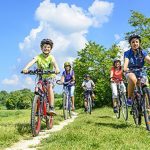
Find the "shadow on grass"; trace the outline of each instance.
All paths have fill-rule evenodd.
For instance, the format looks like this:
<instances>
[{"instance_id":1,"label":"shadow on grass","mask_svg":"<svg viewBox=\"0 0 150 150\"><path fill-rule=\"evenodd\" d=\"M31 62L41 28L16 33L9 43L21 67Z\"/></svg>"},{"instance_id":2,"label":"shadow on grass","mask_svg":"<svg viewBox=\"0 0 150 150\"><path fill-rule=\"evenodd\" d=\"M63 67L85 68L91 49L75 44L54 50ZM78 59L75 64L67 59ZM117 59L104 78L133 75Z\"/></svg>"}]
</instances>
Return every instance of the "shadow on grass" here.
<instances>
[{"instance_id":1,"label":"shadow on grass","mask_svg":"<svg viewBox=\"0 0 150 150\"><path fill-rule=\"evenodd\" d=\"M106 118L104 119L109 118L113 118L110 116L105 116L107 115L103 116L97 116L97 118Z\"/></svg>"},{"instance_id":2,"label":"shadow on grass","mask_svg":"<svg viewBox=\"0 0 150 150\"><path fill-rule=\"evenodd\" d=\"M125 123L124 124L122 123L123 124L110 123L104 123L100 122L102 123L95 123L96 126L100 126L111 127L116 129L120 128L121 129L129 127L131 125L129 125Z\"/></svg>"}]
</instances>

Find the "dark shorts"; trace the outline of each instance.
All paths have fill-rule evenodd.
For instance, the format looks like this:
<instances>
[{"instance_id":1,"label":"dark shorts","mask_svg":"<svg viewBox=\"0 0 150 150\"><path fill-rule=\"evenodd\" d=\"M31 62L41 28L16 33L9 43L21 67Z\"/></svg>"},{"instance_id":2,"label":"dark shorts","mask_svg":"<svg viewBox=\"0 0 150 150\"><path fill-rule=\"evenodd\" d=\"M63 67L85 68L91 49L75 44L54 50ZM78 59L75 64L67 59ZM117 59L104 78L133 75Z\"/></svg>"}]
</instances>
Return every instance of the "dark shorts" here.
<instances>
[{"instance_id":1,"label":"dark shorts","mask_svg":"<svg viewBox=\"0 0 150 150\"><path fill-rule=\"evenodd\" d=\"M84 99L87 100L89 93L91 96L95 93L92 91L87 90L89 91L84 91Z\"/></svg>"}]
</instances>

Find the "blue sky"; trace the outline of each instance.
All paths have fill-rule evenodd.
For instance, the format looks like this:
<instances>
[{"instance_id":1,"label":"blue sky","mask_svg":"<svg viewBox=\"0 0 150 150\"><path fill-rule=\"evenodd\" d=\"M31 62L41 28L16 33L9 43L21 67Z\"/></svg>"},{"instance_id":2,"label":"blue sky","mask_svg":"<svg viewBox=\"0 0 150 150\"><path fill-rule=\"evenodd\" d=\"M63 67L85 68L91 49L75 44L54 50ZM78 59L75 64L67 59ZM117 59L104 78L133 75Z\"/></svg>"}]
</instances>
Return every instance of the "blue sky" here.
<instances>
[{"instance_id":1,"label":"blue sky","mask_svg":"<svg viewBox=\"0 0 150 150\"><path fill-rule=\"evenodd\" d=\"M52 53L55 57L62 71L63 62L68 60L73 61L77 55L77 50L84 48L84 44L89 40L95 41L95 42L103 45L108 49L113 43L117 42L118 43L124 40L124 33L132 30L128 23L128 20L131 14L130 10L138 11L150 18L149 4L150 4L149 0L108 0L104 1L96 0L37 0L2 0L0 7L0 43L1 47L0 64L0 90L6 90L11 91L23 88L33 88L34 79L20 74L21 69L25 66L27 62L33 58L36 55L40 53L40 49L39 44L41 39L49 37L53 39L55 45Z\"/></svg>"}]
</instances>

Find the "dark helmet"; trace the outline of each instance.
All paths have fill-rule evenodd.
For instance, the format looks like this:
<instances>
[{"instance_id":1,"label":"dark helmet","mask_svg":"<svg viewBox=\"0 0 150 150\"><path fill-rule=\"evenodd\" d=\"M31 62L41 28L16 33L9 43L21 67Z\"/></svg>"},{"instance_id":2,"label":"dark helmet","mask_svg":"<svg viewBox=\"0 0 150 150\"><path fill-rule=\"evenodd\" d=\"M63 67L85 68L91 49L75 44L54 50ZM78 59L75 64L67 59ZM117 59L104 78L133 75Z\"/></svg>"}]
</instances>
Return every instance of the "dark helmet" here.
<instances>
[{"instance_id":1,"label":"dark helmet","mask_svg":"<svg viewBox=\"0 0 150 150\"><path fill-rule=\"evenodd\" d=\"M139 39L140 43L141 41L141 37L140 36L136 34L133 34L129 36L128 41L130 44L131 42L131 40L135 38L138 39Z\"/></svg>"},{"instance_id":2,"label":"dark helmet","mask_svg":"<svg viewBox=\"0 0 150 150\"><path fill-rule=\"evenodd\" d=\"M48 44L52 47L50 48L53 48L53 41L50 39L43 39L40 44L41 48L44 44Z\"/></svg>"},{"instance_id":3,"label":"dark helmet","mask_svg":"<svg viewBox=\"0 0 150 150\"><path fill-rule=\"evenodd\" d=\"M89 74L85 74L84 77L85 78L90 77L90 75Z\"/></svg>"}]
</instances>

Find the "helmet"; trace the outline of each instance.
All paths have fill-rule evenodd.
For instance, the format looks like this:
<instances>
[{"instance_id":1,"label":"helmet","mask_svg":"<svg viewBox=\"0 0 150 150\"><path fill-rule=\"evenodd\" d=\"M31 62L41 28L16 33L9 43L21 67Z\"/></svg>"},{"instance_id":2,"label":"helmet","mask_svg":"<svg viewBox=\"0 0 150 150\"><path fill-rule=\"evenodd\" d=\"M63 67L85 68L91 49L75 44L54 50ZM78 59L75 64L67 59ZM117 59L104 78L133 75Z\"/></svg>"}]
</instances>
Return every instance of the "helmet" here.
<instances>
[{"instance_id":1,"label":"helmet","mask_svg":"<svg viewBox=\"0 0 150 150\"><path fill-rule=\"evenodd\" d=\"M121 64L121 60L119 58L115 58L113 61L113 66L115 66L115 63L118 62Z\"/></svg>"},{"instance_id":2,"label":"helmet","mask_svg":"<svg viewBox=\"0 0 150 150\"><path fill-rule=\"evenodd\" d=\"M85 78L90 77L90 75L89 74L85 74L84 77Z\"/></svg>"},{"instance_id":3,"label":"helmet","mask_svg":"<svg viewBox=\"0 0 150 150\"><path fill-rule=\"evenodd\" d=\"M140 36L136 34L133 34L129 36L128 41L130 43L132 42L130 41L134 38L139 39L140 43L141 41L141 37Z\"/></svg>"},{"instance_id":4,"label":"helmet","mask_svg":"<svg viewBox=\"0 0 150 150\"><path fill-rule=\"evenodd\" d=\"M50 39L43 39L40 44L41 48L44 44L48 44L52 47L50 48L53 48L53 41Z\"/></svg>"},{"instance_id":5,"label":"helmet","mask_svg":"<svg viewBox=\"0 0 150 150\"><path fill-rule=\"evenodd\" d=\"M64 69L66 66L70 66L71 68L71 66L70 62L65 62L64 65Z\"/></svg>"}]
</instances>

